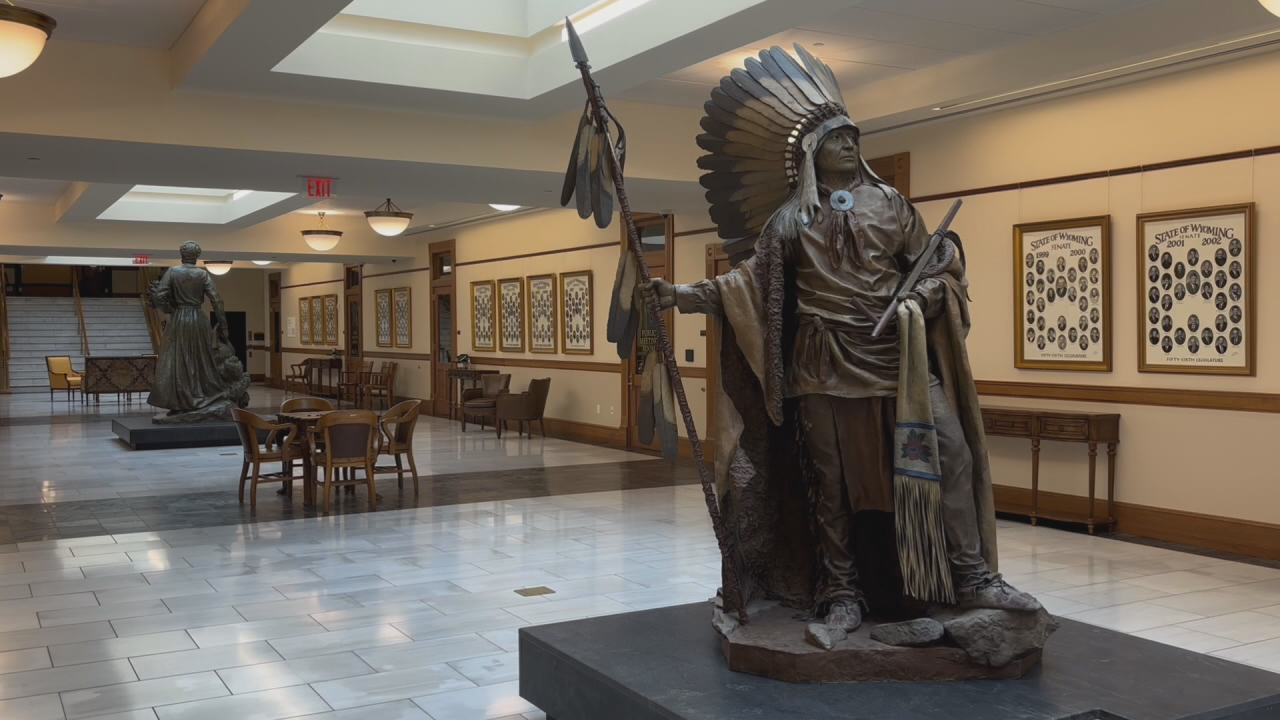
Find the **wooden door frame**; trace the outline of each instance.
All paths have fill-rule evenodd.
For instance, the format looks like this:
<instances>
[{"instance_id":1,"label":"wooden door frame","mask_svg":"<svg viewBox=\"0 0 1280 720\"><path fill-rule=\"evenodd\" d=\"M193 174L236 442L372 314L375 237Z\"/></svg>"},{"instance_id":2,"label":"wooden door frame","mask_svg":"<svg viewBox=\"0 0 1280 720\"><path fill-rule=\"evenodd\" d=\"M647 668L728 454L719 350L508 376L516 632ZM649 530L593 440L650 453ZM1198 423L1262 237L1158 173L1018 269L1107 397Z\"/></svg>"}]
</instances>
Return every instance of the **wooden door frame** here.
<instances>
[{"instance_id":1,"label":"wooden door frame","mask_svg":"<svg viewBox=\"0 0 1280 720\"><path fill-rule=\"evenodd\" d=\"M346 357L358 362L363 357L365 346L364 340L365 332L365 323L363 318L362 295L363 265L343 265L343 284L344 288L343 301L344 325L346 329L346 336L343 343L343 351ZM350 320L352 316L351 307L354 302L356 306L359 326L357 335L352 332ZM353 364L352 369L359 369Z\"/></svg>"},{"instance_id":2,"label":"wooden door frame","mask_svg":"<svg viewBox=\"0 0 1280 720\"><path fill-rule=\"evenodd\" d=\"M283 350L284 341L283 334L283 329L280 325L282 308L281 304L282 284L282 272L271 272L267 274L268 296L268 321L270 335L268 339L268 369L270 373L267 386L276 389L284 389Z\"/></svg>"},{"instance_id":3,"label":"wooden door frame","mask_svg":"<svg viewBox=\"0 0 1280 720\"><path fill-rule=\"evenodd\" d=\"M456 273L453 269L457 267L456 246L456 239L449 239L428 244L428 265L431 284L430 317L429 321L431 344L428 353L428 362L431 369L431 412L438 417L448 417L447 399L443 400L446 405L441 413L439 407L441 400L448 397L448 386L442 387L437 381L441 370L446 367L444 358L439 357L440 342L439 311L438 305L440 295L447 291L451 299L451 307L452 357L449 362L455 361L459 350L457 339L460 332L457 320L457 300ZM439 256L450 255L451 264L449 272L445 272Z\"/></svg>"},{"instance_id":4,"label":"wooden door frame","mask_svg":"<svg viewBox=\"0 0 1280 720\"><path fill-rule=\"evenodd\" d=\"M632 378L631 367L635 353L634 346L628 357L620 361L621 429L626 449L641 452L652 452L651 448L636 446L632 440L635 414L631 405L632 399ZM665 236L664 245L665 255L664 260L669 281L675 275L674 230L675 220L673 214L648 213L635 215L635 222L638 233L641 226L663 223ZM620 253L631 253L630 240L625 223L620 223ZM668 336L674 343L673 323L674 311L667 311L663 319L668 331ZM638 336L634 342L640 342Z\"/></svg>"}]
</instances>

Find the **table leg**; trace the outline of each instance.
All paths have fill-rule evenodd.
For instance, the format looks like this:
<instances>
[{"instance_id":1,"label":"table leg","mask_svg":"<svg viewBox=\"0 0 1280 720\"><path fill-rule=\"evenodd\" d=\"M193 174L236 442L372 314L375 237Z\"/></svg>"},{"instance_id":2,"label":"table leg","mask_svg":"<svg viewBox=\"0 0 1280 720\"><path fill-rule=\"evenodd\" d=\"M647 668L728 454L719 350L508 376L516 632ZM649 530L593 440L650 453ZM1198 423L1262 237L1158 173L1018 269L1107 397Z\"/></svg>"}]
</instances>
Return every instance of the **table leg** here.
<instances>
[{"instance_id":1,"label":"table leg","mask_svg":"<svg viewBox=\"0 0 1280 720\"><path fill-rule=\"evenodd\" d=\"M449 421L455 421L455 399L454 387L457 381L457 379L451 376L447 376L447 389L448 411Z\"/></svg>"},{"instance_id":2,"label":"table leg","mask_svg":"<svg viewBox=\"0 0 1280 720\"><path fill-rule=\"evenodd\" d=\"M1107 519L1108 523L1115 523L1114 505L1115 489L1116 457L1117 448L1115 442L1111 442L1107 444L1108 450L1108 486Z\"/></svg>"},{"instance_id":3,"label":"table leg","mask_svg":"<svg viewBox=\"0 0 1280 720\"><path fill-rule=\"evenodd\" d=\"M1032 491L1031 504L1032 502L1030 521L1033 526L1037 525L1038 521L1038 479L1040 447L1040 442L1039 438L1032 438Z\"/></svg>"},{"instance_id":4,"label":"table leg","mask_svg":"<svg viewBox=\"0 0 1280 720\"><path fill-rule=\"evenodd\" d=\"M302 444L304 453L303 462L304 506L312 506L314 502L314 489L313 476L314 472L313 453L309 434L304 434ZM309 433L309 428L305 426L302 429L304 433Z\"/></svg>"},{"instance_id":5,"label":"table leg","mask_svg":"<svg viewBox=\"0 0 1280 720\"><path fill-rule=\"evenodd\" d=\"M1091 535L1095 533L1095 521L1094 517L1095 511L1097 443L1092 441L1088 443L1089 453L1088 516L1088 530Z\"/></svg>"}]
</instances>

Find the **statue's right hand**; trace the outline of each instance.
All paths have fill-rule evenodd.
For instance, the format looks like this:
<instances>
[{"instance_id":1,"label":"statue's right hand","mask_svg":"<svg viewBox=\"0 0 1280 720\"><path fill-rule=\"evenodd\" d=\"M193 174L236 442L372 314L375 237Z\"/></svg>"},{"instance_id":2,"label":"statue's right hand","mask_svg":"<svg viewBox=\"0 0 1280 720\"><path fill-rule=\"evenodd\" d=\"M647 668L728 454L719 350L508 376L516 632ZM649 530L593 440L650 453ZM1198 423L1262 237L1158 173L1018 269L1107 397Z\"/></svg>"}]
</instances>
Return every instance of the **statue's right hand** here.
<instances>
[{"instance_id":1,"label":"statue's right hand","mask_svg":"<svg viewBox=\"0 0 1280 720\"><path fill-rule=\"evenodd\" d=\"M647 302L656 301L660 310L666 310L676 306L676 287L671 283L661 278L653 278L647 283L641 283L641 289Z\"/></svg>"}]
</instances>

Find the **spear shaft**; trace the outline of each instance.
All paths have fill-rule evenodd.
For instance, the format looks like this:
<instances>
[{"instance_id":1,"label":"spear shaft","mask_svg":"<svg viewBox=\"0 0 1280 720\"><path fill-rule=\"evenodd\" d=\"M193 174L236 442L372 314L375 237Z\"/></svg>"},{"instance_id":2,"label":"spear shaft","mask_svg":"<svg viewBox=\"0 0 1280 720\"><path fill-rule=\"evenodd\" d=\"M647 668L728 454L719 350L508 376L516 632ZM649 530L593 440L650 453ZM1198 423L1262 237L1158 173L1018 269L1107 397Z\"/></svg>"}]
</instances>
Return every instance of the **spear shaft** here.
<instances>
[{"instance_id":1,"label":"spear shaft","mask_svg":"<svg viewBox=\"0 0 1280 720\"><path fill-rule=\"evenodd\" d=\"M714 532L722 557L723 598L725 612L734 612L745 622L745 610L740 584L737 578L729 541L720 510L714 483L707 466L700 437L697 432L671 342L655 297L644 292L644 303L651 323L656 329L656 346L666 367L683 420ZM571 22L566 18L570 45L576 64L580 71L594 119L604 135L606 150L612 155L611 172L617 200L628 238L630 250L636 260L640 282L647 285L651 279L642 243L626 193L622 166L607 128L608 112L599 86L591 75L590 66L580 40Z\"/></svg>"}]
</instances>

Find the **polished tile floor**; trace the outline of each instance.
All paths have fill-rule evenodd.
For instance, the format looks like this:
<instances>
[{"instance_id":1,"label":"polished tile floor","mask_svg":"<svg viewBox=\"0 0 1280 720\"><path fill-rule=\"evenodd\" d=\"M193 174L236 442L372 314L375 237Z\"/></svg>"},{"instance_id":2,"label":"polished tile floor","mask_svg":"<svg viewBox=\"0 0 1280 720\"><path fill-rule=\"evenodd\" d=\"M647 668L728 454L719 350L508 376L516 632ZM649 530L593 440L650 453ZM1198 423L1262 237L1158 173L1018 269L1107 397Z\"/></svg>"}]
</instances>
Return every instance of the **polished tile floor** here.
<instances>
[{"instance_id":1,"label":"polished tile floor","mask_svg":"<svg viewBox=\"0 0 1280 720\"><path fill-rule=\"evenodd\" d=\"M246 519L236 523L0 544L0 719L60 720L64 718L270 720L305 716L330 720L511 720L543 717L518 697L516 630L522 626L706 600L718 583L718 557L699 487L685 484L578 492L570 484L531 496L504 497L402 509L283 520ZM1014 522L1000 521L1002 569L1018 586L1034 592L1058 615L1280 672L1280 569ZM200 472L199 487L231 489L240 461L213 451L176 470L144 454L120 451L96 429L101 419L81 422L85 435L56 438L73 423L0 427L6 485L14 454L40 439L58 448L65 478L44 477L60 487L47 492L116 491L115 477L94 480L95 467L105 466L162 497L173 475ZM627 464L680 473L658 460L555 441L465 438L450 425L423 424L419 463L455 475L474 464L476 483L497 471L554 466L549 478L582 466ZM553 593L526 597L515 590L546 587ZM261 505L290 502L267 492ZM12 435L40 426L44 434Z\"/></svg>"}]
</instances>

